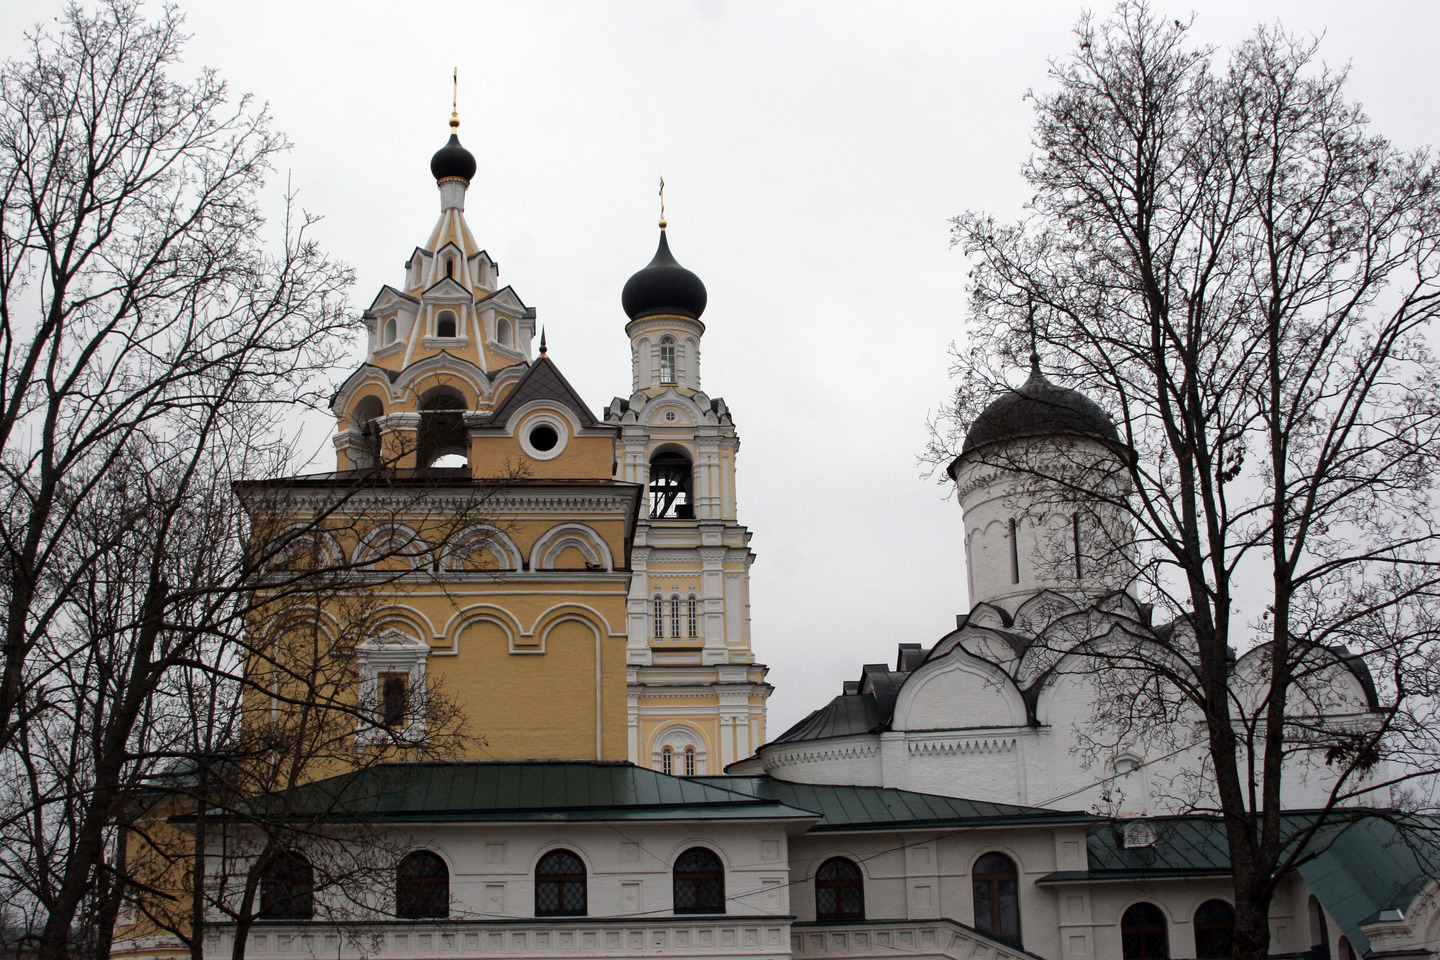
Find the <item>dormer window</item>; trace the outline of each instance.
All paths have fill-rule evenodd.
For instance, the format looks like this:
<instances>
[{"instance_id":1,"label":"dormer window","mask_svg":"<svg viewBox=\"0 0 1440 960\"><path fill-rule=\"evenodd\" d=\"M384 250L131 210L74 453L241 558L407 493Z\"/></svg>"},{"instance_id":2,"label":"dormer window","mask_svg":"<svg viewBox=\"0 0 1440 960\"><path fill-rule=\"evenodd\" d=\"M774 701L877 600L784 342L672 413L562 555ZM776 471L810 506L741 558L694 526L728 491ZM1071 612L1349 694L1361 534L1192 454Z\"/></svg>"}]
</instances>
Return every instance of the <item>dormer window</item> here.
<instances>
[{"instance_id":1,"label":"dormer window","mask_svg":"<svg viewBox=\"0 0 1440 960\"><path fill-rule=\"evenodd\" d=\"M446 277L453 280L454 274L454 260L450 258L447 258L446 265Z\"/></svg>"},{"instance_id":2,"label":"dormer window","mask_svg":"<svg viewBox=\"0 0 1440 960\"><path fill-rule=\"evenodd\" d=\"M443 386L428 391L420 400L421 423L417 437L416 466L422 468L433 466L440 458L449 457L465 458L468 453L468 440L464 424L464 416L467 406L464 397L451 387Z\"/></svg>"},{"instance_id":3,"label":"dormer window","mask_svg":"<svg viewBox=\"0 0 1440 960\"><path fill-rule=\"evenodd\" d=\"M458 322L455 312L448 310L443 310L436 317L436 337L441 338L456 338L458 334Z\"/></svg>"},{"instance_id":4,"label":"dormer window","mask_svg":"<svg viewBox=\"0 0 1440 960\"><path fill-rule=\"evenodd\" d=\"M676 345L673 337L667 336L661 340L660 349L660 382L666 384L672 384L676 382Z\"/></svg>"}]
</instances>

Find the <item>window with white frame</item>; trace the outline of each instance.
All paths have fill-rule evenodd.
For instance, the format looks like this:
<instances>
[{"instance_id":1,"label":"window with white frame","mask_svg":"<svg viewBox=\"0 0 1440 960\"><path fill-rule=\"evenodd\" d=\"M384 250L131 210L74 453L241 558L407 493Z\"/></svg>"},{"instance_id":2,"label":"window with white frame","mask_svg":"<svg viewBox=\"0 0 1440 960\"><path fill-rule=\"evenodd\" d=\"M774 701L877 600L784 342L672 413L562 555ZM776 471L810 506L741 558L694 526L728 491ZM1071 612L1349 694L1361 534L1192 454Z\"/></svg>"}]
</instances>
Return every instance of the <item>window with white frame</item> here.
<instances>
[{"instance_id":1,"label":"window with white frame","mask_svg":"<svg viewBox=\"0 0 1440 960\"><path fill-rule=\"evenodd\" d=\"M698 637L698 621L697 598L692 596L687 599L687 632L689 637L693 639Z\"/></svg>"},{"instance_id":2,"label":"window with white frame","mask_svg":"<svg viewBox=\"0 0 1440 960\"><path fill-rule=\"evenodd\" d=\"M681 621L680 600L678 597L672 597L670 605L671 621L670 636L677 638L682 637L680 619Z\"/></svg>"},{"instance_id":3,"label":"window with white frame","mask_svg":"<svg viewBox=\"0 0 1440 960\"><path fill-rule=\"evenodd\" d=\"M661 339L660 348L660 382L666 384L676 383L676 345L673 337L667 336Z\"/></svg>"},{"instance_id":4,"label":"window with white frame","mask_svg":"<svg viewBox=\"0 0 1440 960\"><path fill-rule=\"evenodd\" d=\"M371 718L360 722L358 738L361 745L393 742L398 738L410 742L423 741L426 731L424 695L429 645L397 630L388 630L377 637L364 641L356 646L362 713Z\"/></svg>"},{"instance_id":5,"label":"window with white frame","mask_svg":"<svg viewBox=\"0 0 1440 960\"><path fill-rule=\"evenodd\" d=\"M653 597L653 634L655 638L664 638L664 600L659 596Z\"/></svg>"}]
</instances>

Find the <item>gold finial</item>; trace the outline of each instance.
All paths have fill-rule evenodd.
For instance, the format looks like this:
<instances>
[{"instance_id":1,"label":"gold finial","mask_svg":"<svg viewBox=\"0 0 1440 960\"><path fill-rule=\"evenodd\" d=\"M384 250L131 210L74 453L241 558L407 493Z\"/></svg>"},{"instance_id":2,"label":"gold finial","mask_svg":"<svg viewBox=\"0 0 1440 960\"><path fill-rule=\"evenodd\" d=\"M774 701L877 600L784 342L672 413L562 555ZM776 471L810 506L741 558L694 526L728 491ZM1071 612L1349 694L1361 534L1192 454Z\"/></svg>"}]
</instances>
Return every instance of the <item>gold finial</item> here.
<instances>
[{"instance_id":1,"label":"gold finial","mask_svg":"<svg viewBox=\"0 0 1440 960\"><path fill-rule=\"evenodd\" d=\"M453 132L457 131L459 126L458 113L458 66L454 70L452 78L452 116L450 119L449 124Z\"/></svg>"},{"instance_id":2,"label":"gold finial","mask_svg":"<svg viewBox=\"0 0 1440 960\"><path fill-rule=\"evenodd\" d=\"M665 218L664 201L664 197L663 193L665 184L662 176L659 181L660 215L659 226L663 231L667 226L667 222Z\"/></svg>"}]
</instances>

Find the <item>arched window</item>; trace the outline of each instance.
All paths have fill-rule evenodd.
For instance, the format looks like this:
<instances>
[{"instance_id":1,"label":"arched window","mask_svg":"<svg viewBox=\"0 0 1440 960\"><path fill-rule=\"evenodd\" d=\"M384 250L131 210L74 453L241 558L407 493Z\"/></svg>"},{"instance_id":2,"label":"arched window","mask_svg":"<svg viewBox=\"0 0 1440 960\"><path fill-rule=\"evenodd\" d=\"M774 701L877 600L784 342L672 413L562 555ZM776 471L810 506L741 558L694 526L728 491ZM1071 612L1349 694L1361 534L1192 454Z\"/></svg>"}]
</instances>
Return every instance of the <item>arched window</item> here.
<instances>
[{"instance_id":1,"label":"arched window","mask_svg":"<svg viewBox=\"0 0 1440 960\"><path fill-rule=\"evenodd\" d=\"M1002 853L992 852L984 855L975 864L972 873L975 924L977 928L1019 944L1021 943L1018 896L1018 874L1014 861Z\"/></svg>"},{"instance_id":2,"label":"arched window","mask_svg":"<svg viewBox=\"0 0 1440 960\"><path fill-rule=\"evenodd\" d=\"M1308 899L1308 906L1311 949L1308 953L1313 960L1329 960L1329 947L1328 926L1323 909L1317 898L1312 895Z\"/></svg>"},{"instance_id":3,"label":"arched window","mask_svg":"<svg viewBox=\"0 0 1440 960\"><path fill-rule=\"evenodd\" d=\"M661 597L657 596L653 600L653 634L655 638L664 638L664 602Z\"/></svg>"},{"instance_id":4,"label":"arched window","mask_svg":"<svg viewBox=\"0 0 1440 960\"><path fill-rule=\"evenodd\" d=\"M1018 522L1013 517L1009 522L1009 543L1010 555L1011 583L1016 584L1020 583L1019 574Z\"/></svg>"},{"instance_id":5,"label":"arched window","mask_svg":"<svg viewBox=\"0 0 1440 960\"><path fill-rule=\"evenodd\" d=\"M667 775L673 775L673 749L668 745L663 747L661 752L662 764L662 772Z\"/></svg>"},{"instance_id":6,"label":"arched window","mask_svg":"<svg viewBox=\"0 0 1440 960\"><path fill-rule=\"evenodd\" d=\"M357 457L352 457L353 465L359 467L370 467L379 465L381 454L381 439L379 426L375 421L385 414L382 400L372 395L367 395L358 401L352 411L351 418L352 429L358 428L364 444L364 453Z\"/></svg>"},{"instance_id":7,"label":"arched window","mask_svg":"<svg viewBox=\"0 0 1440 960\"><path fill-rule=\"evenodd\" d=\"M453 278L454 274L454 262L453 258L447 258L446 263L446 278Z\"/></svg>"},{"instance_id":8,"label":"arched window","mask_svg":"<svg viewBox=\"0 0 1440 960\"><path fill-rule=\"evenodd\" d=\"M436 336L440 338L455 338L458 334L458 321L455 313L449 310L443 310L436 316Z\"/></svg>"},{"instance_id":9,"label":"arched window","mask_svg":"<svg viewBox=\"0 0 1440 960\"><path fill-rule=\"evenodd\" d=\"M401 860L396 873L396 916L404 918L431 918L448 916L450 901L448 867L439 856L429 851L416 851Z\"/></svg>"},{"instance_id":10,"label":"arched window","mask_svg":"<svg viewBox=\"0 0 1440 960\"><path fill-rule=\"evenodd\" d=\"M1357 960L1354 951L1347 937L1340 936L1337 947L1339 960Z\"/></svg>"},{"instance_id":11,"label":"arched window","mask_svg":"<svg viewBox=\"0 0 1440 960\"><path fill-rule=\"evenodd\" d=\"M383 343L387 345L392 343L396 340L397 334L397 322L395 318L391 317L386 320L384 324Z\"/></svg>"},{"instance_id":12,"label":"arched window","mask_svg":"<svg viewBox=\"0 0 1440 960\"><path fill-rule=\"evenodd\" d=\"M1224 901L1211 899L1201 904L1194 914L1193 925L1197 960L1221 960L1231 957L1234 928L1234 911L1230 904Z\"/></svg>"},{"instance_id":13,"label":"arched window","mask_svg":"<svg viewBox=\"0 0 1440 960\"><path fill-rule=\"evenodd\" d=\"M671 450L656 454L650 463L651 519L693 519L692 483L693 473L690 460L684 453Z\"/></svg>"},{"instance_id":14,"label":"arched window","mask_svg":"<svg viewBox=\"0 0 1440 960\"><path fill-rule=\"evenodd\" d=\"M725 912L724 875L722 863L713 852L703 847L693 847L682 853L675 863L673 877L674 912L678 914L705 914Z\"/></svg>"},{"instance_id":15,"label":"arched window","mask_svg":"<svg viewBox=\"0 0 1440 960\"><path fill-rule=\"evenodd\" d=\"M678 597L672 597L670 603L671 618L670 619L670 635L677 638L681 636L681 618L680 601Z\"/></svg>"},{"instance_id":16,"label":"arched window","mask_svg":"<svg viewBox=\"0 0 1440 960\"><path fill-rule=\"evenodd\" d=\"M815 874L816 914L818 920L855 920L864 918L863 877L860 868L852 861L843 857L834 857L823 862Z\"/></svg>"},{"instance_id":17,"label":"arched window","mask_svg":"<svg viewBox=\"0 0 1440 960\"><path fill-rule=\"evenodd\" d=\"M1123 960L1169 960L1167 923L1164 914L1153 903L1141 902L1130 906L1122 916L1121 927Z\"/></svg>"},{"instance_id":18,"label":"arched window","mask_svg":"<svg viewBox=\"0 0 1440 960\"><path fill-rule=\"evenodd\" d=\"M537 864L535 875L535 916L584 916L587 912L587 887L585 866L578 856L567 850L557 850L547 853Z\"/></svg>"},{"instance_id":19,"label":"arched window","mask_svg":"<svg viewBox=\"0 0 1440 960\"><path fill-rule=\"evenodd\" d=\"M687 746L684 751L684 772L686 777L693 777L696 773L696 749L692 746Z\"/></svg>"},{"instance_id":20,"label":"arched window","mask_svg":"<svg viewBox=\"0 0 1440 960\"><path fill-rule=\"evenodd\" d=\"M676 382L676 347L674 337L666 336L660 341L660 383L670 384Z\"/></svg>"},{"instance_id":21,"label":"arched window","mask_svg":"<svg viewBox=\"0 0 1440 960\"><path fill-rule=\"evenodd\" d=\"M509 347L513 346L513 328L511 322L506 318L500 317L496 322L496 339L502 345Z\"/></svg>"},{"instance_id":22,"label":"arched window","mask_svg":"<svg viewBox=\"0 0 1440 960\"><path fill-rule=\"evenodd\" d=\"M262 869L259 916L265 919L309 920L313 917L314 899L314 870L305 858L299 854L286 852L278 855Z\"/></svg>"},{"instance_id":23,"label":"arched window","mask_svg":"<svg viewBox=\"0 0 1440 960\"><path fill-rule=\"evenodd\" d=\"M468 405L463 396L452 387L436 387L423 395L420 401L421 421L417 439L417 466L422 468L434 465L440 458L450 456L464 458L468 453L468 442L463 417Z\"/></svg>"},{"instance_id":24,"label":"arched window","mask_svg":"<svg viewBox=\"0 0 1440 960\"><path fill-rule=\"evenodd\" d=\"M687 618L688 636L691 638L698 638L698 632L697 599L692 596L687 600Z\"/></svg>"}]
</instances>

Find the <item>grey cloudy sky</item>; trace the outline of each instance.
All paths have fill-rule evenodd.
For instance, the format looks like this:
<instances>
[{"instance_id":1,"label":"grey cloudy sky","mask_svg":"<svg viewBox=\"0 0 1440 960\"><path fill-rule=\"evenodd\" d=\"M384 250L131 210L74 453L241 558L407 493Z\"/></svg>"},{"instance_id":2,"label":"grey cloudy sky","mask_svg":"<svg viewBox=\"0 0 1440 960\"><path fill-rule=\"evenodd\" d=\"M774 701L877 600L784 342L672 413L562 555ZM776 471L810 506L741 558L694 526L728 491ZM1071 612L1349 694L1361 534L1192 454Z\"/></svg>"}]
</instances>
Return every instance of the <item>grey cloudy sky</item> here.
<instances>
[{"instance_id":1,"label":"grey cloudy sky","mask_svg":"<svg viewBox=\"0 0 1440 960\"><path fill-rule=\"evenodd\" d=\"M477 237L548 331L551 355L594 408L630 391L620 287L654 252L657 177L665 176L672 249L709 287L702 371L706 392L727 399L741 434L740 516L754 533L753 638L757 656L772 667L771 737L835 694L862 662L894 660L896 642L934 643L966 608L959 508L915 463L926 442L926 419L947 394L947 345L964 335L965 258L948 247L948 217L969 208L1015 218L1027 194L1017 171L1030 147L1026 89L1046 87L1046 59L1068 53L1079 2L819 3L699 2L401 3L193 0L181 4L191 34L187 62L217 68L236 91L254 92L296 144L282 163L304 207L325 217L318 234L328 251L357 268L353 305L363 308L433 226L439 199L426 164L447 135L451 66L460 67L461 138L480 161L466 211ZM1351 64L1350 94L1366 104L1376 131L1409 148L1436 142L1440 5L1432 2L1155 2L1161 16L1195 17L1194 36L1223 47L1277 18L1292 32L1325 35L1321 53L1330 64ZM25 26L55 17L59 3L12 0L0 7L0 55L15 55Z\"/></svg>"}]
</instances>

